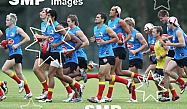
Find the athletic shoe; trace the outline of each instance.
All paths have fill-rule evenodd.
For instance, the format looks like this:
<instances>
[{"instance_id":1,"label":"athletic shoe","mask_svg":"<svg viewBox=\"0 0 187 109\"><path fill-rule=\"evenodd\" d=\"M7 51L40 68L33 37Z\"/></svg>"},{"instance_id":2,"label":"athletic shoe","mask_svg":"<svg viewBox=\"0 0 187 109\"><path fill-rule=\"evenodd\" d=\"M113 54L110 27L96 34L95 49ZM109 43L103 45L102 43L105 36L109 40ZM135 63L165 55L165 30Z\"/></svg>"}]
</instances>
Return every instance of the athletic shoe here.
<instances>
[{"instance_id":1,"label":"athletic shoe","mask_svg":"<svg viewBox=\"0 0 187 109\"><path fill-rule=\"evenodd\" d=\"M88 65L92 67L93 68L98 68L99 66L96 62L95 64L92 60L90 61L89 61Z\"/></svg>"},{"instance_id":2,"label":"athletic shoe","mask_svg":"<svg viewBox=\"0 0 187 109\"><path fill-rule=\"evenodd\" d=\"M83 79L84 83L88 82L87 81L87 77L86 74L85 69L80 69L81 75L81 76Z\"/></svg>"},{"instance_id":3,"label":"athletic shoe","mask_svg":"<svg viewBox=\"0 0 187 109\"><path fill-rule=\"evenodd\" d=\"M43 100L39 100L38 102L43 103L52 103L52 99L41 99Z\"/></svg>"},{"instance_id":4,"label":"athletic shoe","mask_svg":"<svg viewBox=\"0 0 187 109\"><path fill-rule=\"evenodd\" d=\"M158 101L162 102L166 102L170 101L169 95L168 97L162 96L164 97L159 98Z\"/></svg>"},{"instance_id":5,"label":"athletic shoe","mask_svg":"<svg viewBox=\"0 0 187 109\"><path fill-rule=\"evenodd\" d=\"M149 86L149 82L147 77L148 76L144 75L142 81L143 82L145 83L147 87Z\"/></svg>"},{"instance_id":6,"label":"athletic shoe","mask_svg":"<svg viewBox=\"0 0 187 109\"><path fill-rule=\"evenodd\" d=\"M108 98L107 96L104 96L103 99L105 102L112 102L112 98Z\"/></svg>"},{"instance_id":7,"label":"athletic shoe","mask_svg":"<svg viewBox=\"0 0 187 109\"><path fill-rule=\"evenodd\" d=\"M46 99L48 92L49 91L44 91L44 93L39 95L40 96L34 98L37 100L39 100Z\"/></svg>"},{"instance_id":8,"label":"athletic shoe","mask_svg":"<svg viewBox=\"0 0 187 109\"><path fill-rule=\"evenodd\" d=\"M106 103L105 100L100 99L102 100L98 100L98 98L97 97L93 97L86 100L90 101L88 102L95 103Z\"/></svg>"},{"instance_id":9,"label":"athletic shoe","mask_svg":"<svg viewBox=\"0 0 187 109\"><path fill-rule=\"evenodd\" d=\"M74 97L75 92L76 91L72 90L72 93L68 93L68 98L66 100L62 100L65 102L69 102L72 101L73 95Z\"/></svg>"},{"instance_id":10,"label":"athletic shoe","mask_svg":"<svg viewBox=\"0 0 187 109\"><path fill-rule=\"evenodd\" d=\"M22 82L19 84L18 85L19 89L19 93L22 93L24 89L24 81L23 80L19 80Z\"/></svg>"},{"instance_id":11,"label":"athletic shoe","mask_svg":"<svg viewBox=\"0 0 187 109\"><path fill-rule=\"evenodd\" d=\"M154 81L158 82L162 81L163 77L161 75L155 74L153 76Z\"/></svg>"},{"instance_id":12,"label":"athletic shoe","mask_svg":"<svg viewBox=\"0 0 187 109\"><path fill-rule=\"evenodd\" d=\"M79 94L80 98L82 98L83 92L85 86L82 84L80 84Z\"/></svg>"},{"instance_id":13,"label":"athletic shoe","mask_svg":"<svg viewBox=\"0 0 187 109\"><path fill-rule=\"evenodd\" d=\"M3 95L1 96L0 97L0 101L3 101L7 98L5 97L7 96Z\"/></svg>"},{"instance_id":14,"label":"athletic shoe","mask_svg":"<svg viewBox=\"0 0 187 109\"><path fill-rule=\"evenodd\" d=\"M135 100L132 98L130 98L129 101L126 102L138 102L137 99Z\"/></svg>"},{"instance_id":15,"label":"athletic shoe","mask_svg":"<svg viewBox=\"0 0 187 109\"><path fill-rule=\"evenodd\" d=\"M176 97L172 97L172 101L175 101L179 99L180 97L177 95Z\"/></svg>"},{"instance_id":16,"label":"athletic shoe","mask_svg":"<svg viewBox=\"0 0 187 109\"><path fill-rule=\"evenodd\" d=\"M181 92L179 93L182 94L183 94L187 85L187 82L185 82L184 85L180 85Z\"/></svg>"},{"instance_id":17,"label":"athletic shoe","mask_svg":"<svg viewBox=\"0 0 187 109\"><path fill-rule=\"evenodd\" d=\"M80 98L76 98L71 101L72 102L82 102L84 101Z\"/></svg>"},{"instance_id":18,"label":"athletic shoe","mask_svg":"<svg viewBox=\"0 0 187 109\"><path fill-rule=\"evenodd\" d=\"M127 83L126 87L129 91L129 94L131 94L131 89L132 83L132 79L127 79L128 81L128 85Z\"/></svg>"},{"instance_id":19,"label":"athletic shoe","mask_svg":"<svg viewBox=\"0 0 187 109\"><path fill-rule=\"evenodd\" d=\"M4 84L1 88L3 89L5 96L8 92L7 82L6 81L2 81L3 85Z\"/></svg>"},{"instance_id":20,"label":"athletic shoe","mask_svg":"<svg viewBox=\"0 0 187 109\"><path fill-rule=\"evenodd\" d=\"M25 100L31 98L32 97L32 93L31 92L28 94L24 95L24 98Z\"/></svg>"}]
</instances>

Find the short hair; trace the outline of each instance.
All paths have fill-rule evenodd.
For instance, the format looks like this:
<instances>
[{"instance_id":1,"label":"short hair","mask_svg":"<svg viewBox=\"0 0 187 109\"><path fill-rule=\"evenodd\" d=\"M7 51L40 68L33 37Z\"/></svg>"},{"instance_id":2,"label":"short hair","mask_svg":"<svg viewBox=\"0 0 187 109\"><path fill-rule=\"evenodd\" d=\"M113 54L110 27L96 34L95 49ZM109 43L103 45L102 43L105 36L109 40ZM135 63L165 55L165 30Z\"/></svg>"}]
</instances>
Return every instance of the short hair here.
<instances>
[{"instance_id":1,"label":"short hair","mask_svg":"<svg viewBox=\"0 0 187 109\"><path fill-rule=\"evenodd\" d=\"M163 30L161 26L154 26L154 29L156 29L156 32L161 34L160 35L160 37L163 33Z\"/></svg>"},{"instance_id":2,"label":"short hair","mask_svg":"<svg viewBox=\"0 0 187 109\"><path fill-rule=\"evenodd\" d=\"M72 22L75 21L75 25L78 26L79 26L79 24L78 17L76 15L72 14L71 14L66 18L70 18Z\"/></svg>"},{"instance_id":3,"label":"short hair","mask_svg":"<svg viewBox=\"0 0 187 109\"><path fill-rule=\"evenodd\" d=\"M134 18L132 18L128 17L123 20L129 25L133 27L135 27L135 22Z\"/></svg>"},{"instance_id":4,"label":"short hair","mask_svg":"<svg viewBox=\"0 0 187 109\"><path fill-rule=\"evenodd\" d=\"M16 26L17 18L16 14L12 13L9 14L5 17L10 19L10 21L12 21Z\"/></svg>"},{"instance_id":5,"label":"short hair","mask_svg":"<svg viewBox=\"0 0 187 109\"><path fill-rule=\"evenodd\" d=\"M158 17L162 17L167 16L169 17L169 12L166 10L160 10L158 13Z\"/></svg>"},{"instance_id":6,"label":"short hair","mask_svg":"<svg viewBox=\"0 0 187 109\"><path fill-rule=\"evenodd\" d=\"M50 10L46 13L48 14L48 12L51 16L52 17L56 17L54 19L56 22L57 18L57 14L56 10L52 10L54 9Z\"/></svg>"},{"instance_id":7,"label":"short hair","mask_svg":"<svg viewBox=\"0 0 187 109\"><path fill-rule=\"evenodd\" d=\"M104 19L104 24L106 22L107 18L106 13L100 12L101 13L97 13L101 15L101 19Z\"/></svg>"},{"instance_id":8,"label":"short hair","mask_svg":"<svg viewBox=\"0 0 187 109\"><path fill-rule=\"evenodd\" d=\"M65 21L63 21L59 23L65 28L68 27L68 23Z\"/></svg>"}]
</instances>

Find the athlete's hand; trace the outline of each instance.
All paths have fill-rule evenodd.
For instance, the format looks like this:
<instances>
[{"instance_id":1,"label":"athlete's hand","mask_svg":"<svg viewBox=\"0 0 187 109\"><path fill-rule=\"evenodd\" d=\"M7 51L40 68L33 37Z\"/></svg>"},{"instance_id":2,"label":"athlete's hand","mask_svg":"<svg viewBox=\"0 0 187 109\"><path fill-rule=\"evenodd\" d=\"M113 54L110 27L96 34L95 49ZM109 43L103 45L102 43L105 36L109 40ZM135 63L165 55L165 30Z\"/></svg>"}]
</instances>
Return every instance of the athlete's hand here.
<instances>
[{"instance_id":1,"label":"athlete's hand","mask_svg":"<svg viewBox=\"0 0 187 109\"><path fill-rule=\"evenodd\" d=\"M160 60L161 59L160 56L156 56L156 60Z\"/></svg>"},{"instance_id":2,"label":"athlete's hand","mask_svg":"<svg viewBox=\"0 0 187 109\"><path fill-rule=\"evenodd\" d=\"M95 40L94 36L90 38L91 43L92 42L95 42Z\"/></svg>"},{"instance_id":3,"label":"athlete's hand","mask_svg":"<svg viewBox=\"0 0 187 109\"><path fill-rule=\"evenodd\" d=\"M171 44L171 43L168 39L165 43L166 46L170 46Z\"/></svg>"},{"instance_id":4,"label":"athlete's hand","mask_svg":"<svg viewBox=\"0 0 187 109\"><path fill-rule=\"evenodd\" d=\"M100 40L96 40L97 44L100 45L104 45L108 43L102 39L98 39Z\"/></svg>"},{"instance_id":5,"label":"athlete's hand","mask_svg":"<svg viewBox=\"0 0 187 109\"><path fill-rule=\"evenodd\" d=\"M145 51L141 54L144 56L148 53Z\"/></svg>"},{"instance_id":6,"label":"athlete's hand","mask_svg":"<svg viewBox=\"0 0 187 109\"><path fill-rule=\"evenodd\" d=\"M53 49L55 49L60 45L54 43L51 45Z\"/></svg>"},{"instance_id":7,"label":"athlete's hand","mask_svg":"<svg viewBox=\"0 0 187 109\"><path fill-rule=\"evenodd\" d=\"M14 44L13 46L12 44L12 49L15 50L17 49L19 45L18 44Z\"/></svg>"},{"instance_id":8,"label":"athlete's hand","mask_svg":"<svg viewBox=\"0 0 187 109\"><path fill-rule=\"evenodd\" d=\"M73 50L71 51L67 51L66 57L71 58L73 54L74 51Z\"/></svg>"},{"instance_id":9,"label":"athlete's hand","mask_svg":"<svg viewBox=\"0 0 187 109\"><path fill-rule=\"evenodd\" d=\"M138 52L135 50L130 50L130 52L133 56L134 55Z\"/></svg>"}]
</instances>

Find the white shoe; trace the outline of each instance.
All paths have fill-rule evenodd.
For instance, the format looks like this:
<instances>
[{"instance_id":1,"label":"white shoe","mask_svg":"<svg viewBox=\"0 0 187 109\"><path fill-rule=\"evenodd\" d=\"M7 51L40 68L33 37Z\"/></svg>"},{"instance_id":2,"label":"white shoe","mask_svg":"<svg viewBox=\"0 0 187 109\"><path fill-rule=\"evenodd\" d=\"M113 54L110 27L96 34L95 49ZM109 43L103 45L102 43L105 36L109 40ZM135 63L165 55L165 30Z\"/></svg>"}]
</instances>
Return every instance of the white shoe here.
<instances>
[{"instance_id":1,"label":"white shoe","mask_svg":"<svg viewBox=\"0 0 187 109\"><path fill-rule=\"evenodd\" d=\"M52 102L52 98L51 100L49 99L41 99L43 100L39 100L38 102L43 103L51 103Z\"/></svg>"},{"instance_id":2,"label":"white shoe","mask_svg":"<svg viewBox=\"0 0 187 109\"><path fill-rule=\"evenodd\" d=\"M72 101L73 95L74 97L75 91L73 90L71 91L73 92L68 94L68 98L66 100L62 100L65 102L69 102Z\"/></svg>"},{"instance_id":3,"label":"white shoe","mask_svg":"<svg viewBox=\"0 0 187 109\"><path fill-rule=\"evenodd\" d=\"M106 103L106 101L102 99L100 100L99 101L97 97L93 97L86 100L90 101L88 102L95 103Z\"/></svg>"},{"instance_id":4,"label":"white shoe","mask_svg":"<svg viewBox=\"0 0 187 109\"><path fill-rule=\"evenodd\" d=\"M112 102L112 98L107 98L109 97L105 96L104 95L103 100L105 100L105 102Z\"/></svg>"},{"instance_id":5,"label":"white shoe","mask_svg":"<svg viewBox=\"0 0 187 109\"><path fill-rule=\"evenodd\" d=\"M32 93L30 91L30 93L25 95L24 98L25 100L31 98L32 97Z\"/></svg>"},{"instance_id":6,"label":"white shoe","mask_svg":"<svg viewBox=\"0 0 187 109\"><path fill-rule=\"evenodd\" d=\"M126 79L128 80L128 85L127 83L126 87L128 90L130 95L131 91L132 81L134 80L130 79Z\"/></svg>"},{"instance_id":7,"label":"white shoe","mask_svg":"<svg viewBox=\"0 0 187 109\"><path fill-rule=\"evenodd\" d=\"M136 98L136 100L133 99L131 97L129 101L126 102L138 102Z\"/></svg>"},{"instance_id":8,"label":"white shoe","mask_svg":"<svg viewBox=\"0 0 187 109\"><path fill-rule=\"evenodd\" d=\"M44 93L39 95L40 96L34 98L37 100L39 100L46 99L48 92L49 91L44 91Z\"/></svg>"},{"instance_id":9,"label":"white shoe","mask_svg":"<svg viewBox=\"0 0 187 109\"><path fill-rule=\"evenodd\" d=\"M93 67L91 68L98 68L99 66L96 62L95 64L92 60L90 61L89 61L88 65L91 66Z\"/></svg>"},{"instance_id":10,"label":"white shoe","mask_svg":"<svg viewBox=\"0 0 187 109\"><path fill-rule=\"evenodd\" d=\"M157 74L154 74L153 77L154 81L158 82L162 81L163 77Z\"/></svg>"},{"instance_id":11,"label":"white shoe","mask_svg":"<svg viewBox=\"0 0 187 109\"><path fill-rule=\"evenodd\" d=\"M80 98L82 98L83 92L85 86L82 84L80 84L80 88L79 93Z\"/></svg>"},{"instance_id":12,"label":"white shoe","mask_svg":"<svg viewBox=\"0 0 187 109\"><path fill-rule=\"evenodd\" d=\"M148 88L149 85L149 82L147 76L145 75L144 74L142 82L144 82Z\"/></svg>"},{"instance_id":13,"label":"white shoe","mask_svg":"<svg viewBox=\"0 0 187 109\"><path fill-rule=\"evenodd\" d=\"M0 101L4 101L6 98L6 96L4 95L2 96L0 96Z\"/></svg>"},{"instance_id":14,"label":"white shoe","mask_svg":"<svg viewBox=\"0 0 187 109\"><path fill-rule=\"evenodd\" d=\"M19 89L19 93L22 93L24 89L24 81L23 80L19 80L22 82L19 84L18 85Z\"/></svg>"},{"instance_id":15,"label":"white shoe","mask_svg":"<svg viewBox=\"0 0 187 109\"><path fill-rule=\"evenodd\" d=\"M88 82L87 81L87 77L86 74L85 69L80 69L81 75L81 76L83 79L84 83Z\"/></svg>"}]
</instances>

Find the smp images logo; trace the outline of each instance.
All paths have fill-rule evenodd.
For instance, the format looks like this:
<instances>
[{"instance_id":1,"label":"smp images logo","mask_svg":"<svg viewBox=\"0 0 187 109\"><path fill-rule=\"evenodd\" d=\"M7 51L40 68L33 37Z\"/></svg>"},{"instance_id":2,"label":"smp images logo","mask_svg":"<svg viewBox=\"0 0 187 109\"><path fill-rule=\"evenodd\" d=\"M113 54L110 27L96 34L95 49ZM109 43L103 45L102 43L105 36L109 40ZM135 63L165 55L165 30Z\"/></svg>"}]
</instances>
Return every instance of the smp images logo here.
<instances>
[{"instance_id":1,"label":"smp images logo","mask_svg":"<svg viewBox=\"0 0 187 109\"><path fill-rule=\"evenodd\" d=\"M166 8L164 9L170 10L170 3L169 5L170 0L154 0L154 10L156 10L160 8Z\"/></svg>"},{"instance_id":2,"label":"smp images logo","mask_svg":"<svg viewBox=\"0 0 187 109\"><path fill-rule=\"evenodd\" d=\"M35 5L39 5L41 3L39 2L44 2L46 0L9 0L9 4L12 5L32 5L30 6Z\"/></svg>"}]
</instances>

